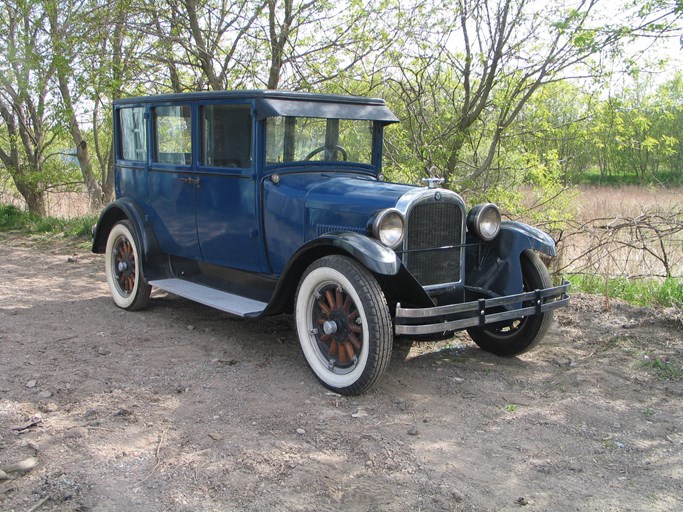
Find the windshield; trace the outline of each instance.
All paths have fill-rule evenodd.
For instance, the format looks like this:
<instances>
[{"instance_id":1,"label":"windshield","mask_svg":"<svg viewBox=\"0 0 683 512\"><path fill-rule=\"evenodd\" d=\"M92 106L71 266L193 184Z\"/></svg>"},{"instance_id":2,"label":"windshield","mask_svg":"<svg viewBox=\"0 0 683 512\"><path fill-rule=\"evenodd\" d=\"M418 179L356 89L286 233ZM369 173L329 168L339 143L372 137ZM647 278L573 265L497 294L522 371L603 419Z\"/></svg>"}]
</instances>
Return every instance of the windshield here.
<instances>
[{"instance_id":1,"label":"windshield","mask_svg":"<svg viewBox=\"0 0 683 512\"><path fill-rule=\"evenodd\" d=\"M309 161L350 162L372 165L373 129L373 122L366 120L333 119L277 116L266 118L266 163L270 165L283 163Z\"/></svg>"}]
</instances>

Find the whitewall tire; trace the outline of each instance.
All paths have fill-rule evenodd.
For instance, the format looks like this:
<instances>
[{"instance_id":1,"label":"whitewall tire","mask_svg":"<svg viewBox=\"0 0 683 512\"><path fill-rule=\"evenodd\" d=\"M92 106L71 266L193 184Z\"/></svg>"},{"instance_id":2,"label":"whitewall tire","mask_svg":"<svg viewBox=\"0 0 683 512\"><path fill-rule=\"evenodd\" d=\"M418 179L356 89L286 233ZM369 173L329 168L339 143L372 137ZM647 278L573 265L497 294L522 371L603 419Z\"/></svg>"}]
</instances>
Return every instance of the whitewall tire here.
<instances>
[{"instance_id":1,"label":"whitewall tire","mask_svg":"<svg viewBox=\"0 0 683 512\"><path fill-rule=\"evenodd\" d=\"M143 277L140 250L132 224L126 219L115 224L110 231L107 241L105 255L105 270L107 282L113 299L117 306L129 310L135 310L142 309L148 304L151 290L151 286L146 283Z\"/></svg>"},{"instance_id":2,"label":"whitewall tire","mask_svg":"<svg viewBox=\"0 0 683 512\"><path fill-rule=\"evenodd\" d=\"M367 269L354 260L345 256L333 255L316 260L306 271L300 281L296 296L295 313L298 334L304 356L310 368L322 384L338 393L349 395L361 393L373 385L384 373L390 360L393 340L391 318L385 297L376 279Z\"/></svg>"}]
</instances>

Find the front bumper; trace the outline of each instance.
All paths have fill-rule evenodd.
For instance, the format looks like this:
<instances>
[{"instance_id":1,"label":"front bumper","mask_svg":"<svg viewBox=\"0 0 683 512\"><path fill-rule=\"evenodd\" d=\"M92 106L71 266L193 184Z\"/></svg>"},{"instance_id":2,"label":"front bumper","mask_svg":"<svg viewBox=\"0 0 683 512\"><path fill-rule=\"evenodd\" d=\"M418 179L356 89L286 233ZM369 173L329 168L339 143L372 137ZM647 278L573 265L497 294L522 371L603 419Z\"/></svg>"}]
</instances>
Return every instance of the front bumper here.
<instances>
[{"instance_id":1,"label":"front bumper","mask_svg":"<svg viewBox=\"0 0 683 512\"><path fill-rule=\"evenodd\" d=\"M569 301L568 290L571 284L564 279L560 286L513 295L484 299L463 303L423 308L403 308L397 303L395 318L395 335L425 335L465 329L471 327L482 327L489 324L499 323L549 311L567 305Z\"/></svg>"}]
</instances>

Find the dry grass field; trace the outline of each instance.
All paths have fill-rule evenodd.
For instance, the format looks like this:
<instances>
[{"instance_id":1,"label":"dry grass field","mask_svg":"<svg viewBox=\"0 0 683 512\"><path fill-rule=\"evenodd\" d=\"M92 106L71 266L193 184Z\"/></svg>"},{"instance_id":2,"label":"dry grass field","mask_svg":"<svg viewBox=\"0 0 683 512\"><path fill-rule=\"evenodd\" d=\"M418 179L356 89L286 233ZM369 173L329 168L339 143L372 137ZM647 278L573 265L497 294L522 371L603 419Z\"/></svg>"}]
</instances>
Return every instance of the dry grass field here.
<instances>
[{"instance_id":1,"label":"dry grass field","mask_svg":"<svg viewBox=\"0 0 683 512\"><path fill-rule=\"evenodd\" d=\"M583 186L579 189L578 200L579 204L577 221L588 221L592 219L610 217L636 217L644 213L666 213L672 211L683 204L683 188L641 187L630 186L610 187Z\"/></svg>"},{"instance_id":2,"label":"dry grass field","mask_svg":"<svg viewBox=\"0 0 683 512\"><path fill-rule=\"evenodd\" d=\"M557 269L563 271L624 277L683 277L683 188L672 189L624 186L619 188L579 187L577 199L578 205L575 219L568 223L564 231L556 234L560 255L555 264Z\"/></svg>"}]
</instances>

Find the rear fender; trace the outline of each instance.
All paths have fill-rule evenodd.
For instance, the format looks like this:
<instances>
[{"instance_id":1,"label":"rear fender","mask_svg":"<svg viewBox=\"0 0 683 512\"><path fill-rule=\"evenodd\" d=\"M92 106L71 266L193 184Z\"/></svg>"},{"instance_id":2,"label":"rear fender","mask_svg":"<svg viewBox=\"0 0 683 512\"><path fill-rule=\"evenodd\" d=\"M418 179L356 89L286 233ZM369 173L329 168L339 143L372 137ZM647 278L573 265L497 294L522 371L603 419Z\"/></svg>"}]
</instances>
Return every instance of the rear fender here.
<instances>
[{"instance_id":1,"label":"rear fender","mask_svg":"<svg viewBox=\"0 0 683 512\"><path fill-rule=\"evenodd\" d=\"M501 224L500 234L492 241L486 244L470 233L467 234L466 262L466 286L476 288L487 291L490 295L509 295L521 293L523 289L521 265L521 255L524 251L529 249L537 251L549 256L556 256L556 249L554 241L548 234L534 227L518 222L506 221Z\"/></svg>"},{"instance_id":2,"label":"rear fender","mask_svg":"<svg viewBox=\"0 0 683 512\"><path fill-rule=\"evenodd\" d=\"M141 208L132 199L124 197L116 200L105 207L100 216L93 233L92 252L97 253L105 253L107 240L112 227L121 220L127 220L131 222L138 240L145 272L145 278L154 279L168 276L168 272L162 269L167 266L162 257L156 237L153 231L145 221L145 216Z\"/></svg>"},{"instance_id":3,"label":"rear fender","mask_svg":"<svg viewBox=\"0 0 683 512\"><path fill-rule=\"evenodd\" d=\"M107 239L111 230L116 223L122 220L128 220L132 223L140 242L143 254L147 252L148 246L144 230L143 214L138 206L132 200L125 198L121 198L107 205L101 213L93 234L93 239L92 252L97 253L105 253L106 247Z\"/></svg>"}]
</instances>

